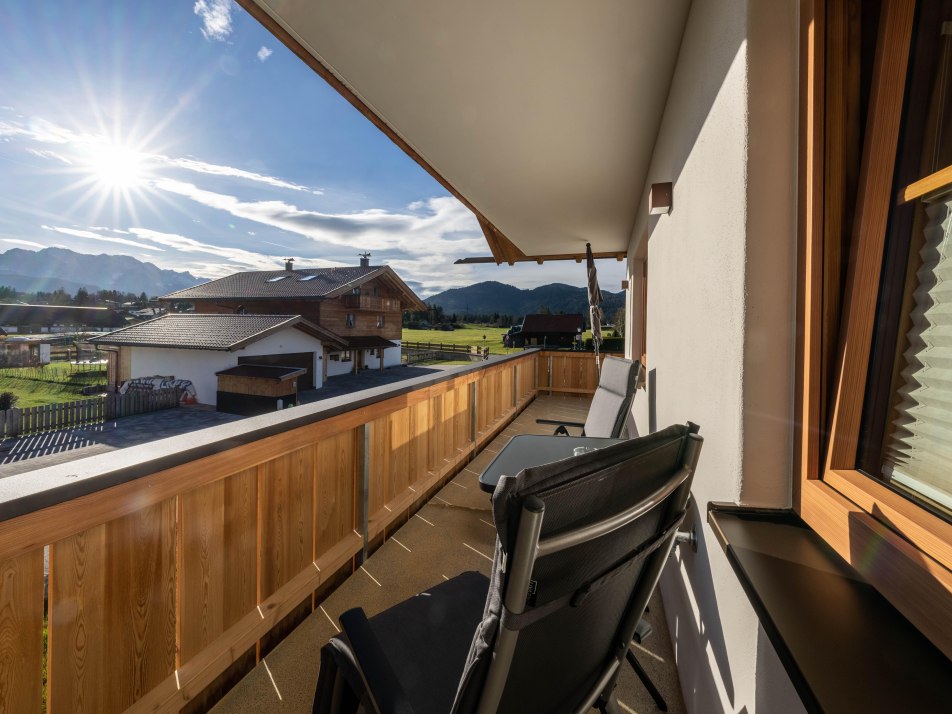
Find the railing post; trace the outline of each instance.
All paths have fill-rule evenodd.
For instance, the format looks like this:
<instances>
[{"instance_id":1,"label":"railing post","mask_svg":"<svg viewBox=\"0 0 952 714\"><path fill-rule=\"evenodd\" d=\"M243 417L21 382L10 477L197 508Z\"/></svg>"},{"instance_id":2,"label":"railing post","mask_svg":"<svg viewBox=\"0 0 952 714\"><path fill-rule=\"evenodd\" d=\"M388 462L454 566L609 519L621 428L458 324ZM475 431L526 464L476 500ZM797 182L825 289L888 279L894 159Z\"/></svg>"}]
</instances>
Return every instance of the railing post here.
<instances>
[{"instance_id":1,"label":"railing post","mask_svg":"<svg viewBox=\"0 0 952 714\"><path fill-rule=\"evenodd\" d=\"M512 395L512 407L514 408L517 406L519 393L518 388L519 366L518 363L513 366Z\"/></svg>"},{"instance_id":2,"label":"railing post","mask_svg":"<svg viewBox=\"0 0 952 714\"><path fill-rule=\"evenodd\" d=\"M370 452L371 424L366 423L357 428L357 457L356 461L357 467L357 522L363 542L361 562L365 562L368 557L369 541L369 499L370 477Z\"/></svg>"},{"instance_id":3,"label":"railing post","mask_svg":"<svg viewBox=\"0 0 952 714\"><path fill-rule=\"evenodd\" d=\"M471 416L471 440L475 446L477 438L478 393L479 395L478 385L478 381L474 381L472 384L471 395Z\"/></svg>"},{"instance_id":4,"label":"railing post","mask_svg":"<svg viewBox=\"0 0 952 714\"><path fill-rule=\"evenodd\" d=\"M548 386L549 396L552 397L553 375L553 358L551 354L547 357L548 382Z\"/></svg>"}]
</instances>

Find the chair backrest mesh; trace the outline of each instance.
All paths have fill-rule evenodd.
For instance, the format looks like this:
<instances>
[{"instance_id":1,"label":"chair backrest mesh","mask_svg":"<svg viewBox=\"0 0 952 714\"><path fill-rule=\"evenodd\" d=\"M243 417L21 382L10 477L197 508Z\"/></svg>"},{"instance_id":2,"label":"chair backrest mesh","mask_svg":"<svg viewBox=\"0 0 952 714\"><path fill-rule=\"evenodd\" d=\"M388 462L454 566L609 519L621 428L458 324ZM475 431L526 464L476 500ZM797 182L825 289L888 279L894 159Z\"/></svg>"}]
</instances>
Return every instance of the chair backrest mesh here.
<instances>
[{"instance_id":1,"label":"chair backrest mesh","mask_svg":"<svg viewBox=\"0 0 952 714\"><path fill-rule=\"evenodd\" d=\"M490 589L483 620L475 637L454 710L462 712L475 711L500 625L506 580L501 563L513 549L523 503L528 496L538 496L545 504L541 539L606 519L641 501L675 477L680 469L689 426L678 426L596 452L521 472L516 478L506 477L494 494L493 505L498 537ZM629 642L670 546L670 539L645 560L614 571L610 579L576 606L564 606L521 628L499 712L564 711L579 703L595 684L611 657L618 654L619 642ZM635 547L651 539L685 509L690 487L690 478L665 501L629 525L601 537L536 560L532 576L536 589L532 610L564 597L625 561Z\"/></svg>"},{"instance_id":2,"label":"chair backrest mesh","mask_svg":"<svg viewBox=\"0 0 952 714\"><path fill-rule=\"evenodd\" d=\"M601 367L599 383L589 409L584 428L586 436L599 437L619 437L625 424L637 384L641 363L622 358L606 357Z\"/></svg>"}]
</instances>

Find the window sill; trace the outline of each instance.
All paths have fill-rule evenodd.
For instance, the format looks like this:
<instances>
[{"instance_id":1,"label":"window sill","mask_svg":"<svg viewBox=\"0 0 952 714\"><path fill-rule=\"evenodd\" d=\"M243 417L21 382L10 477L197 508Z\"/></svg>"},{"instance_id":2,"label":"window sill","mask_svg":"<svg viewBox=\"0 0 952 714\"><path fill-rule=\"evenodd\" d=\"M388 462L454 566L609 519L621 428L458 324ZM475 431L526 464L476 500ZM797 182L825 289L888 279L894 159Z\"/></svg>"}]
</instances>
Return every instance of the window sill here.
<instances>
[{"instance_id":1,"label":"window sill","mask_svg":"<svg viewBox=\"0 0 952 714\"><path fill-rule=\"evenodd\" d=\"M792 511L747 508L729 504L709 503L707 519L808 711L941 711L952 696L952 663L871 585Z\"/></svg>"}]
</instances>

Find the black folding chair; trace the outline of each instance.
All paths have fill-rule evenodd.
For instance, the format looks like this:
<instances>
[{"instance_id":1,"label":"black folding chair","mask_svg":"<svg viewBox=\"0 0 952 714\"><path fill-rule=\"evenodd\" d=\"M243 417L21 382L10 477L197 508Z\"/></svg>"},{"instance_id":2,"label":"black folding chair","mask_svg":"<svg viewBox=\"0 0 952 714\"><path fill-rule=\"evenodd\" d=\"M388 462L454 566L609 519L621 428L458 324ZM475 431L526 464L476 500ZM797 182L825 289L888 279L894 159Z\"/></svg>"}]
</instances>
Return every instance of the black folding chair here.
<instances>
[{"instance_id":1,"label":"black folding chair","mask_svg":"<svg viewBox=\"0 0 952 714\"><path fill-rule=\"evenodd\" d=\"M524 470L515 477L504 477L492 496L497 538L491 578L467 572L368 620L360 608L346 612L339 618L344 632L323 648L314 712L353 712L358 706L384 713L584 712L594 706L606 713L619 711L613 693L618 673L683 518L702 442L693 425L678 426L569 459Z\"/></svg>"}]
</instances>

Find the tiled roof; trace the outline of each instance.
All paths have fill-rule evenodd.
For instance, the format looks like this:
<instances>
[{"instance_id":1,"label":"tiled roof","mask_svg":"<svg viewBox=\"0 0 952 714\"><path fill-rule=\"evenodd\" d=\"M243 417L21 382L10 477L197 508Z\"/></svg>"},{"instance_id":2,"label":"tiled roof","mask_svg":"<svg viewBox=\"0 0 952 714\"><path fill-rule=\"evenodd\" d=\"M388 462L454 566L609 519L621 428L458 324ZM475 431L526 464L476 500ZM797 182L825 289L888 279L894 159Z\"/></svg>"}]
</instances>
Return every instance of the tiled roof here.
<instances>
[{"instance_id":1,"label":"tiled roof","mask_svg":"<svg viewBox=\"0 0 952 714\"><path fill-rule=\"evenodd\" d=\"M525 316L522 329L522 334L531 333L577 333L579 328L584 329L584 318L579 314L548 315L544 314L531 314Z\"/></svg>"},{"instance_id":2,"label":"tiled roof","mask_svg":"<svg viewBox=\"0 0 952 714\"><path fill-rule=\"evenodd\" d=\"M233 350L254 342L277 329L297 325L312 325L297 315L197 314L170 314L90 339L90 343L99 344L210 350Z\"/></svg>"},{"instance_id":3,"label":"tiled roof","mask_svg":"<svg viewBox=\"0 0 952 714\"><path fill-rule=\"evenodd\" d=\"M386 266L353 266L331 268L241 272L163 296L161 300L179 300L184 301L214 299L238 299L249 300L274 298L319 299L352 283L362 283L376 274L387 270Z\"/></svg>"}]
</instances>

